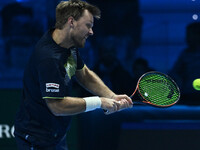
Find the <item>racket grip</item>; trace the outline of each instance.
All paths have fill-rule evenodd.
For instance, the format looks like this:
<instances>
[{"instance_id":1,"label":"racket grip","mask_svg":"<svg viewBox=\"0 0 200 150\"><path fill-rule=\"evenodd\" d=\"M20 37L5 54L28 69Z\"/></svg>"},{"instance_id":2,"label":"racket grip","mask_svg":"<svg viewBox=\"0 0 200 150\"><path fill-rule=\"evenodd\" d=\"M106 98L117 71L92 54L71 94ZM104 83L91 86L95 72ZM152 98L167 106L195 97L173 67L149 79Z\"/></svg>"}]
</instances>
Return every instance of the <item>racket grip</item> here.
<instances>
[{"instance_id":1,"label":"racket grip","mask_svg":"<svg viewBox=\"0 0 200 150\"><path fill-rule=\"evenodd\" d=\"M133 95L130 96L130 97L133 103L134 106L135 104L138 105L145 104L140 100L133 100Z\"/></svg>"},{"instance_id":2,"label":"racket grip","mask_svg":"<svg viewBox=\"0 0 200 150\"><path fill-rule=\"evenodd\" d=\"M133 101L133 105L141 105L145 103L138 101Z\"/></svg>"}]
</instances>

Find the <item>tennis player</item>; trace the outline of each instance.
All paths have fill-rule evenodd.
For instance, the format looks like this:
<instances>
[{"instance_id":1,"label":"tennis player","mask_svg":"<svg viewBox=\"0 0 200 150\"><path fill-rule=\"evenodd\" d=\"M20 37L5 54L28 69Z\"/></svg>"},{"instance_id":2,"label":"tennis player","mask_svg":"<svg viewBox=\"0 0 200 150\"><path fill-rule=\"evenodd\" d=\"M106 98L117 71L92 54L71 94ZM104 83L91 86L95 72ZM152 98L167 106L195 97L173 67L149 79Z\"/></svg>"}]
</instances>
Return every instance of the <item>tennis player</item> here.
<instances>
[{"instance_id":1,"label":"tennis player","mask_svg":"<svg viewBox=\"0 0 200 150\"><path fill-rule=\"evenodd\" d=\"M21 150L67 150L66 139L66 134L70 121L70 116L77 114L94 110L98 108L101 108L107 111L107 114L116 112L122 109L128 108L132 106L132 100L126 95L117 95L110 90L95 73L86 66L80 57L78 48L84 47L87 38L94 34L92 29L94 22L94 18L100 19L100 9L84 1L76 0L70 0L68 1L63 1L58 4L56 10L56 21L55 28L51 29L46 33L43 36L37 44L35 50L31 56L24 73L23 86L23 96L19 110L16 116L15 127L15 135L18 147ZM75 76L80 84L94 94L99 96L80 98L70 96L70 82Z\"/></svg>"}]
</instances>

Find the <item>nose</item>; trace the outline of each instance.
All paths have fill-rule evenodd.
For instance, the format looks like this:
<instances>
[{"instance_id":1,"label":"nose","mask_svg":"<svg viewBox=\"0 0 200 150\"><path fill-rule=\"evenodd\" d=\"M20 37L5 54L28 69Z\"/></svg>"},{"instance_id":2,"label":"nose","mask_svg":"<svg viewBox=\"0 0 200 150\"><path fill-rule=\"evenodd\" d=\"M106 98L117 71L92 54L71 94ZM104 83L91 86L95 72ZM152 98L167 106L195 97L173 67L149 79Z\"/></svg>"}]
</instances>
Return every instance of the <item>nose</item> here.
<instances>
[{"instance_id":1,"label":"nose","mask_svg":"<svg viewBox=\"0 0 200 150\"><path fill-rule=\"evenodd\" d=\"M89 35L93 35L94 33L92 29L93 28L90 28L89 33Z\"/></svg>"}]
</instances>

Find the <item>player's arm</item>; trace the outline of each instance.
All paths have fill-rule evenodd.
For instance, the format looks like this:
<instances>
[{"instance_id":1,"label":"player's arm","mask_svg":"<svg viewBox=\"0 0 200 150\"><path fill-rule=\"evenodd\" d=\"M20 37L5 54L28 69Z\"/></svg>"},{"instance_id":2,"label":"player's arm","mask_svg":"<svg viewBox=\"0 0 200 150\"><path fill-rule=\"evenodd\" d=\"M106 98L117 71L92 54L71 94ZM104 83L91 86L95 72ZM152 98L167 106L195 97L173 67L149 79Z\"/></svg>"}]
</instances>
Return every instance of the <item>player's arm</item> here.
<instances>
[{"instance_id":1,"label":"player's arm","mask_svg":"<svg viewBox=\"0 0 200 150\"><path fill-rule=\"evenodd\" d=\"M76 71L76 76L79 83L86 89L92 93L96 95L103 96L101 97L113 98L116 94L109 89L98 76L85 65L83 68L83 69Z\"/></svg>"},{"instance_id":2,"label":"player's arm","mask_svg":"<svg viewBox=\"0 0 200 150\"><path fill-rule=\"evenodd\" d=\"M77 71L76 76L80 83L89 90L97 95L101 96L100 98L98 97L79 98L73 97L65 97L62 99L52 99L45 98L47 105L52 113L57 116L65 116L77 114L87 111L93 110L96 108L101 108L105 110L108 110L109 114L117 111L121 109L129 107L128 101L124 100L128 97L127 96L119 95L117 95L108 88L95 73L90 70L85 66L82 70ZM101 104L99 106L99 99ZM118 101L123 100L120 102Z\"/></svg>"},{"instance_id":3,"label":"player's arm","mask_svg":"<svg viewBox=\"0 0 200 150\"><path fill-rule=\"evenodd\" d=\"M116 101L112 99L101 97L91 97L85 98L69 97L65 97L62 99L50 99L46 98L45 100L50 111L56 116L66 116L73 115L93 110L97 108L101 108L107 110L112 113L119 110L120 104Z\"/></svg>"},{"instance_id":4,"label":"player's arm","mask_svg":"<svg viewBox=\"0 0 200 150\"><path fill-rule=\"evenodd\" d=\"M100 108L108 110L112 112L119 110L118 109L118 104L115 100L106 98L93 97L85 98L65 97L65 89L66 89L63 78L62 74L58 68L60 68L59 64L60 64L57 59L45 59L47 60L43 60L39 65L38 63L37 69L39 77L39 80L41 92L43 98L46 102L48 107L53 114L57 116L63 116L72 115L84 112L93 110L97 108ZM49 90L52 88L57 89L57 91L53 91ZM56 70L54 71L52 73L52 70ZM51 74L48 73L51 72Z\"/></svg>"},{"instance_id":5,"label":"player's arm","mask_svg":"<svg viewBox=\"0 0 200 150\"><path fill-rule=\"evenodd\" d=\"M132 100L126 95L118 95L116 94L108 88L100 78L91 70L85 65L83 68L84 69L79 70L76 72L76 76L80 84L86 89L95 95L96 95L100 96L114 99L118 101L121 101L121 107L122 108L132 107ZM122 101L120 100L124 100Z\"/></svg>"}]
</instances>

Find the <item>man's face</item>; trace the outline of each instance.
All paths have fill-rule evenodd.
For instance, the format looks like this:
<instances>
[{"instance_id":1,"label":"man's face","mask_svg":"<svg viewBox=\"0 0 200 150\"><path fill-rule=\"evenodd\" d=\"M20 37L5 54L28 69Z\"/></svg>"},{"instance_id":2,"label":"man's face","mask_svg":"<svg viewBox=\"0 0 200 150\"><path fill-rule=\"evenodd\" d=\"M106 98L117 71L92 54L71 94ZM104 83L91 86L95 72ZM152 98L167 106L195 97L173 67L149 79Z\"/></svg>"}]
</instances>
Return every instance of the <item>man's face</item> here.
<instances>
[{"instance_id":1,"label":"man's face","mask_svg":"<svg viewBox=\"0 0 200 150\"><path fill-rule=\"evenodd\" d=\"M94 21L94 19L92 15L89 11L85 10L83 15L79 20L75 21L74 22L74 30L72 32L72 40L76 47L81 48L83 48L85 45L86 39L91 35L93 35L93 31L92 29Z\"/></svg>"}]
</instances>

